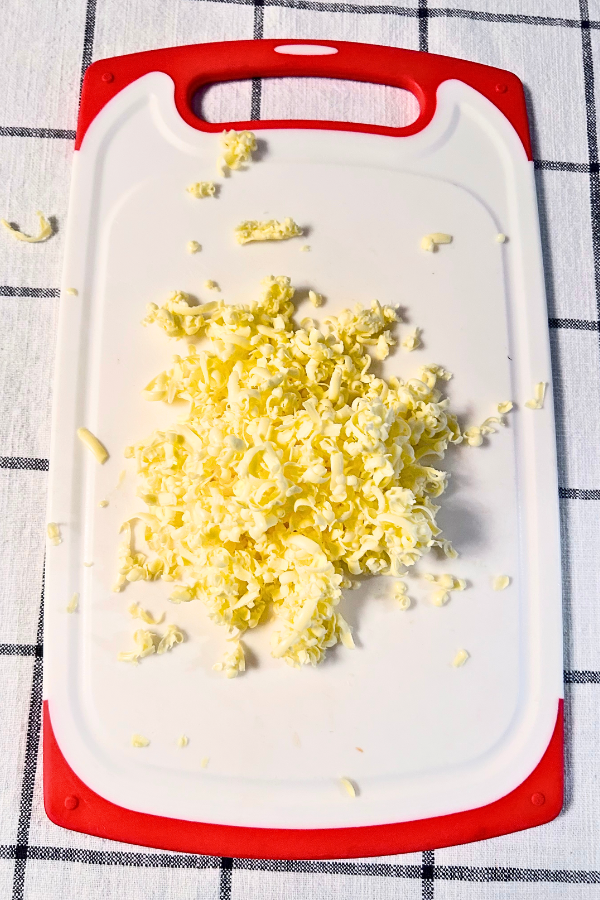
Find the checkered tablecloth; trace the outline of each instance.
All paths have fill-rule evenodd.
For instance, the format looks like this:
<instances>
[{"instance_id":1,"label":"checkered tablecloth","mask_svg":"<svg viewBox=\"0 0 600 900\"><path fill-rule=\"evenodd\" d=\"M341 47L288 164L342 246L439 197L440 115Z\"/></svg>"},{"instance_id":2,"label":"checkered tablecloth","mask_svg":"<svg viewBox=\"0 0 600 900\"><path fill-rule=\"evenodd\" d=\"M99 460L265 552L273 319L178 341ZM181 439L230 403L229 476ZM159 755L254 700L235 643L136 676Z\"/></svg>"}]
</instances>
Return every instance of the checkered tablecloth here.
<instances>
[{"instance_id":1,"label":"checkered tablecloth","mask_svg":"<svg viewBox=\"0 0 600 900\"><path fill-rule=\"evenodd\" d=\"M404 2L297 0L2 0L0 7L0 215L33 229L38 207L52 215L57 234L44 245L20 244L0 235L0 889L0 898L171 900L374 898L515 898L600 899L600 173L597 120L600 107L600 0L408 0ZM113 843L58 829L47 820L42 807L40 727L43 650L42 622L46 484L48 467L51 393L59 283L80 83L85 69L95 59L147 49L215 40L264 37L343 39L407 47L483 62L514 71L525 84L532 128L543 241L554 369L563 534L566 724L566 799L563 814L548 826L476 844L404 856L337 862L278 863L166 853ZM256 80L251 85L215 90L207 102L227 119L290 113L300 87L280 92ZM349 89L329 103L344 104L350 118L390 114L390 98Z\"/></svg>"}]
</instances>

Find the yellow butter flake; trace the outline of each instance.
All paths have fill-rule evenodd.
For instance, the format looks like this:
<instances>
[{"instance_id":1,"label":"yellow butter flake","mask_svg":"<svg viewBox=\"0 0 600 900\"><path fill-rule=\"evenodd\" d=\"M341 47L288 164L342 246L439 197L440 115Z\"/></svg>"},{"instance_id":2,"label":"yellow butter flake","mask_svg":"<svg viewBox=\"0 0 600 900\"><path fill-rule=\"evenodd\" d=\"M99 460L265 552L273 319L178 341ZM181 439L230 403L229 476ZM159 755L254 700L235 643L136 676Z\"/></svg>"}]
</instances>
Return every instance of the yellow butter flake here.
<instances>
[{"instance_id":1,"label":"yellow butter flake","mask_svg":"<svg viewBox=\"0 0 600 900\"><path fill-rule=\"evenodd\" d=\"M186 735L182 735L178 737L177 742L177 746L180 748L184 748L189 745L189 740L187 736Z\"/></svg>"},{"instance_id":2,"label":"yellow butter flake","mask_svg":"<svg viewBox=\"0 0 600 900\"><path fill-rule=\"evenodd\" d=\"M77 430L77 436L82 443L92 452L96 459L100 464L104 464L109 457L108 451L95 435L93 435L86 427L79 427Z\"/></svg>"},{"instance_id":3,"label":"yellow butter flake","mask_svg":"<svg viewBox=\"0 0 600 900\"><path fill-rule=\"evenodd\" d=\"M310 252L311 248L310 245L306 245L301 246L300 249L301 252Z\"/></svg>"},{"instance_id":4,"label":"yellow butter flake","mask_svg":"<svg viewBox=\"0 0 600 900\"><path fill-rule=\"evenodd\" d=\"M353 782L349 778L345 777L340 777L340 783L342 787L345 792L349 797L354 798L357 796L357 791L355 786Z\"/></svg>"},{"instance_id":5,"label":"yellow butter flake","mask_svg":"<svg viewBox=\"0 0 600 900\"><path fill-rule=\"evenodd\" d=\"M39 209L36 213L38 217L40 230L38 235L32 236L25 234L4 219L0 219L1 224L5 227L14 238L20 241L31 243L41 242L47 240L53 233L52 226Z\"/></svg>"},{"instance_id":6,"label":"yellow butter flake","mask_svg":"<svg viewBox=\"0 0 600 900\"><path fill-rule=\"evenodd\" d=\"M103 499L98 502L98 506L101 508L105 508L109 506L109 502L107 499Z\"/></svg>"},{"instance_id":7,"label":"yellow butter flake","mask_svg":"<svg viewBox=\"0 0 600 900\"><path fill-rule=\"evenodd\" d=\"M150 745L150 740L144 736L140 734L134 733L131 738L131 746L135 748L144 748Z\"/></svg>"},{"instance_id":8,"label":"yellow butter flake","mask_svg":"<svg viewBox=\"0 0 600 900\"><path fill-rule=\"evenodd\" d=\"M93 561L89 562L84 561L84 564L83 562L84 567L91 567L95 564L94 563Z\"/></svg>"},{"instance_id":9,"label":"yellow butter flake","mask_svg":"<svg viewBox=\"0 0 600 900\"><path fill-rule=\"evenodd\" d=\"M513 408L513 401L504 401L497 404L497 410L500 415L504 415L510 412Z\"/></svg>"},{"instance_id":10,"label":"yellow butter flake","mask_svg":"<svg viewBox=\"0 0 600 900\"><path fill-rule=\"evenodd\" d=\"M174 625L169 625L166 630L159 643L157 649L157 653L160 655L171 650L175 646L183 642L184 640L184 634Z\"/></svg>"},{"instance_id":11,"label":"yellow butter flake","mask_svg":"<svg viewBox=\"0 0 600 900\"><path fill-rule=\"evenodd\" d=\"M54 546L58 546L62 542L62 538L59 525L54 522L49 522L46 529L49 542Z\"/></svg>"},{"instance_id":12,"label":"yellow butter flake","mask_svg":"<svg viewBox=\"0 0 600 900\"><path fill-rule=\"evenodd\" d=\"M220 288L217 282L213 280L206 280L204 283L205 288L209 290L220 291Z\"/></svg>"},{"instance_id":13,"label":"yellow butter flake","mask_svg":"<svg viewBox=\"0 0 600 900\"><path fill-rule=\"evenodd\" d=\"M245 244L250 242L267 241L278 241L290 239L299 236L303 233L302 229L295 223L293 219L288 217L282 221L274 220L261 221L255 220L246 220L242 222L236 227L234 232L237 242L241 244Z\"/></svg>"},{"instance_id":14,"label":"yellow butter flake","mask_svg":"<svg viewBox=\"0 0 600 900\"><path fill-rule=\"evenodd\" d=\"M216 188L215 183L211 181L199 181L189 185L186 190L194 197L198 199L209 197L214 197Z\"/></svg>"},{"instance_id":15,"label":"yellow butter flake","mask_svg":"<svg viewBox=\"0 0 600 900\"><path fill-rule=\"evenodd\" d=\"M120 652L117 657L119 661L130 662L136 664L142 659L156 652L156 645L157 635L150 631L139 629L134 634L134 640L135 648L131 651Z\"/></svg>"},{"instance_id":16,"label":"yellow butter flake","mask_svg":"<svg viewBox=\"0 0 600 900\"><path fill-rule=\"evenodd\" d=\"M465 590L467 586L466 580L457 577L451 574L447 573L435 575L430 573L424 573L423 577L437 586L438 590L434 591L431 596L431 600L434 606L442 607L450 600L450 595L452 592Z\"/></svg>"},{"instance_id":17,"label":"yellow butter flake","mask_svg":"<svg viewBox=\"0 0 600 900\"><path fill-rule=\"evenodd\" d=\"M224 654L222 659L213 665L213 670L223 672L227 678L235 678L241 672L245 672L245 657L242 642L237 640L232 651Z\"/></svg>"},{"instance_id":18,"label":"yellow butter flake","mask_svg":"<svg viewBox=\"0 0 600 900\"><path fill-rule=\"evenodd\" d=\"M75 592L72 596L65 610L69 613L73 613L77 610L79 602L79 593Z\"/></svg>"},{"instance_id":19,"label":"yellow butter flake","mask_svg":"<svg viewBox=\"0 0 600 900\"><path fill-rule=\"evenodd\" d=\"M66 289L66 294L74 296L78 296L78 291L76 288L70 287Z\"/></svg>"},{"instance_id":20,"label":"yellow butter flake","mask_svg":"<svg viewBox=\"0 0 600 900\"><path fill-rule=\"evenodd\" d=\"M546 382L538 382L534 388L534 398L525 402L525 407L538 410L543 408L546 388Z\"/></svg>"},{"instance_id":21,"label":"yellow butter flake","mask_svg":"<svg viewBox=\"0 0 600 900\"><path fill-rule=\"evenodd\" d=\"M453 239L451 235L443 233L432 233L424 236L421 241L421 249L431 252L436 252L438 245L447 244L451 243Z\"/></svg>"},{"instance_id":22,"label":"yellow butter flake","mask_svg":"<svg viewBox=\"0 0 600 900\"><path fill-rule=\"evenodd\" d=\"M250 131L244 131L238 132L234 130L224 131L221 136L221 144L224 149L222 156L218 159L218 169L223 173L228 169L237 170L245 167L245 164L251 159L251 155L257 148L256 135Z\"/></svg>"},{"instance_id":23,"label":"yellow butter flake","mask_svg":"<svg viewBox=\"0 0 600 900\"><path fill-rule=\"evenodd\" d=\"M407 593L408 589L406 583L402 581L397 581L394 586L394 597L398 600L398 604L401 610L408 610L411 606L411 600Z\"/></svg>"},{"instance_id":24,"label":"yellow butter flake","mask_svg":"<svg viewBox=\"0 0 600 900\"><path fill-rule=\"evenodd\" d=\"M458 668L463 666L470 657L470 654L466 650L460 649L456 654L452 662L452 666Z\"/></svg>"},{"instance_id":25,"label":"yellow butter flake","mask_svg":"<svg viewBox=\"0 0 600 900\"><path fill-rule=\"evenodd\" d=\"M203 757L200 763L201 768L206 768L209 762L209 757L205 757L207 756Z\"/></svg>"},{"instance_id":26,"label":"yellow butter flake","mask_svg":"<svg viewBox=\"0 0 600 900\"><path fill-rule=\"evenodd\" d=\"M507 240L507 236L503 233L497 233L495 237L496 242L501 243L505 243Z\"/></svg>"},{"instance_id":27,"label":"yellow butter flake","mask_svg":"<svg viewBox=\"0 0 600 900\"><path fill-rule=\"evenodd\" d=\"M501 591L505 589L509 586L510 582L510 577L506 575L500 575L494 577L492 581L492 586L494 591Z\"/></svg>"},{"instance_id":28,"label":"yellow butter flake","mask_svg":"<svg viewBox=\"0 0 600 900\"><path fill-rule=\"evenodd\" d=\"M146 624L157 625L162 623L165 617L163 612L157 620L152 613L141 608L139 604L135 603L128 606L128 612L132 618L139 618L145 622Z\"/></svg>"},{"instance_id":29,"label":"yellow butter flake","mask_svg":"<svg viewBox=\"0 0 600 900\"><path fill-rule=\"evenodd\" d=\"M195 240L191 240L187 242L186 247L187 251L191 254L194 254L202 250L201 244Z\"/></svg>"},{"instance_id":30,"label":"yellow butter flake","mask_svg":"<svg viewBox=\"0 0 600 900\"><path fill-rule=\"evenodd\" d=\"M322 295L312 290L309 290L309 299L312 305L317 308L323 305L323 299Z\"/></svg>"},{"instance_id":31,"label":"yellow butter flake","mask_svg":"<svg viewBox=\"0 0 600 900\"><path fill-rule=\"evenodd\" d=\"M448 573L435 575L431 573L424 573L423 577L427 580L447 591L461 591L465 590L467 585L466 580L458 578L453 575Z\"/></svg>"},{"instance_id":32,"label":"yellow butter flake","mask_svg":"<svg viewBox=\"0 0 600 900\"><path fill-rule=\"evenodd\" d=\"M421 329L417 327L402 340L401 346L407 350L412 351L416 349L421 346L421 338L420 340Z\"/></svg>"}]
</instances>

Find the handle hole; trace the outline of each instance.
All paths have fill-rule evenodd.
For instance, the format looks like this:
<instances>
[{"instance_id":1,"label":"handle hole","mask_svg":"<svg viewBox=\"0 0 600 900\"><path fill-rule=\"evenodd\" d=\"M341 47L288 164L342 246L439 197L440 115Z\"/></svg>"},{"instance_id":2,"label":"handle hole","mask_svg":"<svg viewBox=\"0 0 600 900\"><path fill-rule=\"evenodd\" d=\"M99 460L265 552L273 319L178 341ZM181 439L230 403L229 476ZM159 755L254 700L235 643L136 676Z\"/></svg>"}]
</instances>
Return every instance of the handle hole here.
<instances>
[{"instance_id":1,"label":"handle hole","mask_svg":"<svg viewBox=\"0 0 600 900\"><path fill-rule=\"evenodd\" d=\"M342 121L399 128L410 124L418 118L420 110L416 97L409 91L400 88L341 79L310 77L276 77L216 83L200 88L192 98L192 111L200 118L212 124L225 124L247 121L253 119Z\"/></svg>"}]
</instances>

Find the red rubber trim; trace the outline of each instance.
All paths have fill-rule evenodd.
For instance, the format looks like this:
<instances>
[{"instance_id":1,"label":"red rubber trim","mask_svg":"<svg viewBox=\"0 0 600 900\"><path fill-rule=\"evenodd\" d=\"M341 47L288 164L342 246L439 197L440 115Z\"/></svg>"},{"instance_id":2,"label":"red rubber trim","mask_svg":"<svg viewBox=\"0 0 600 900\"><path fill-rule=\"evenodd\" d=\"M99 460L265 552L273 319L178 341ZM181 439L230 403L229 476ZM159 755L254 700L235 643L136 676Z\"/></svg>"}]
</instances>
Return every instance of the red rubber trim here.
<instances>
[{"instance_id":1,"label":"red rubber trim","mask_svg":"<svg viewBox=\"0 0 600 900\"><path fill-rule=\"evenodd\" d=\"M538 766L520 786L498 801L470 811L399 824L349 828L288 830L237 827L184 821L134 812L109 802L88 788L71 769L63 756L54 736L47 701L44 705L43 740L43 759L44 803L48 817L59 826L99 837L173 851L242 858L303 859L343 858L386 855L432 849L490 838L547 823L559 814L563 803L563 701L559 700L556 724L550 743Z\"/></svg>"},{"instance_id":2,"label":"red rubber trim","mask_svg":"<svg viewBox=\"0 0 600 900\"><path fill-rule=\"evenodd\" d=\"M170 76L175 84L175 103L182 118L193 127L208 132L218 132L226 128L302 128L356 131L401 137L417 133L427 126L435 113L437 88L444 80L459 79L490 99L513 125L523 144L528 160L532 158L527 115L522 84L515 75L507 71L463 60L410 50L343 41L293 40L282 39L209 43L144 52L98 61L88 67L84 80L75 147L79 149L89 125L107 103L128 84L151 72L160 71ZM191 97L200 86L211 83L255 77L317 76L384 84L406 89L414 93L420 103L420 114L416 121L405 127L397 128L353 123L287 120L210 124L196 117L190 107ZM275 48L283 44L314 44L336 48L336 54L318 56L287 55L275 52Z\"/></svg>"}]
</instances>

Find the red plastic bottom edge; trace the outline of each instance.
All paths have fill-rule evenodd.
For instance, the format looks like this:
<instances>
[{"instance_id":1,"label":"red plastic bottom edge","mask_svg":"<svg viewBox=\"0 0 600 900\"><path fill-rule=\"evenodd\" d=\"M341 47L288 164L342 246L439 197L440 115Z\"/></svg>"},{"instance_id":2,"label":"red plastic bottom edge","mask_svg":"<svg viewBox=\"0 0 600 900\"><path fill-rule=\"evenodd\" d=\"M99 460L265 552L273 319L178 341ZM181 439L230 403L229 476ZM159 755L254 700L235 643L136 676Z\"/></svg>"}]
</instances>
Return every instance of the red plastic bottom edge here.
<instances>
[{"instance_id":1,"label":"red plastic bottom edge","mask_svg":"<svg viewBox=\"0 0 600 900\"><path fill-rule=\"evenodd\" d=\"M44 804L49 820L64 828L108 839L166 850L215 856L267 859L324 859L390 855L438 848L485 839L548 823L560 813L563 801L563 699L559 703L555 728L550 742L539 764L523 783L504 797L486 806L463 812L404 823L374 826L324 829L272 829L229 826L179 820L131 811L109 802L88 788L68 765L54 737L47 700L44 703L43 740L43 762Z\"/></svg>"}]
</instances>

